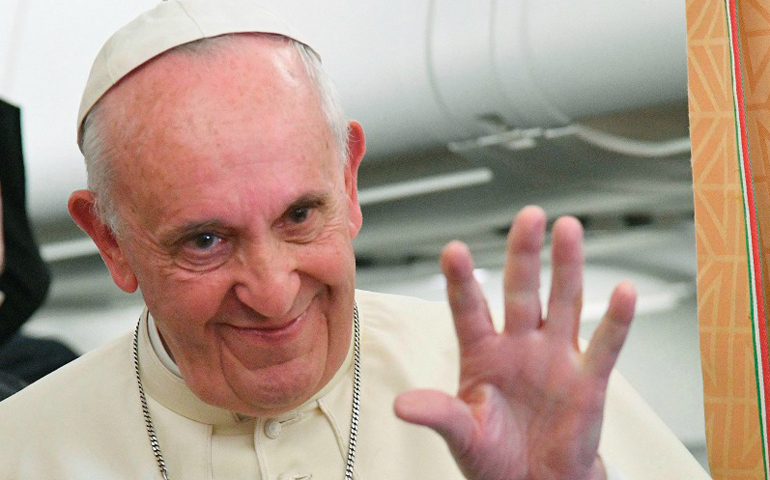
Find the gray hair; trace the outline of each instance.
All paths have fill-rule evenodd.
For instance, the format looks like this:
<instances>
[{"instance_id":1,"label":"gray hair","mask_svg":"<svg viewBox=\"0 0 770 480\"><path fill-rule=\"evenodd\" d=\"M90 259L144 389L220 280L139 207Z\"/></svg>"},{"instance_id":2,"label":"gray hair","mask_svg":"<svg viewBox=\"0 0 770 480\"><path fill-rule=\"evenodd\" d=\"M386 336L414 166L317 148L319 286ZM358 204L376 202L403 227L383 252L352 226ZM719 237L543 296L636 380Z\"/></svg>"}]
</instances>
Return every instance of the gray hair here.
<instances>
[{"instance_id":1,"label":"gray hair","mask_svg":"<svg viewBox=\"0 0 770 480\"><path fill-rule=\"evenodd\" d=\"M107 128L108 123L101 112L103 103L100 99L83 120L81 147L85 159L88 181L87 186L95 195L94 207L95 212L103 223L117 236L123 234L123 225L118 213L114 192L114 170L108 158L113 147L108 139ZM348 123L341 106L338 95L330 78L321 65L320 57L308 46L290 38L272 34L251 33L247 35L282 39L296 49L308 75L319 96L323 114L334 138L338 154L342 165L346 163L348 156ZM229 34L222 36L202 39L178 46L164 53L175 52L195 56L214 51L216 46L228 42L233 36L242 34Z\"/></svg>"}]
</instances>

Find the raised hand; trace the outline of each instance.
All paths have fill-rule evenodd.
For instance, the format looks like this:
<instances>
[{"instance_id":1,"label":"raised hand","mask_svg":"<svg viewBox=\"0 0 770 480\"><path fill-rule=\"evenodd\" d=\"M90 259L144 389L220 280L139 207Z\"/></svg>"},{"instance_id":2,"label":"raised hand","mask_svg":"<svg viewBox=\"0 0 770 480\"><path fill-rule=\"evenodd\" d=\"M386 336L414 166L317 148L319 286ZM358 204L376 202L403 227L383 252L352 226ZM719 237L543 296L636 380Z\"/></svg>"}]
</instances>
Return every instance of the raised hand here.
<instances>
[{"instance_id":1,"label":"raised hand","mask_svg":"<svg viewBox=\"0 0 770 480\"><path fill-rule=\"evenodd\" d=\"M395 402L395 413L404 420L432 428L444 437L464 475L471 480L528 480L605 479L605 470L597 453L608 379L626 337L634 310L635 292L630 284L622 283L614 289L606 315L583 354L578 349L577 336L582 300L583 251L581 225L573 218L561 218L553 225L552 240L553 277L546 318L542 316L539 297L540 253L545 237L546 214L538 207L526 207L518 214L509 235L504 278L505 326L501 334L495 331L486 301L473 275L473 263L467 247L459 242L451 242L442 252L441 267L447 279L448 296L459 341L461 368L459 391L455 397L438 391L418 390L402 394Z\"/></svg>"}]
</instances>

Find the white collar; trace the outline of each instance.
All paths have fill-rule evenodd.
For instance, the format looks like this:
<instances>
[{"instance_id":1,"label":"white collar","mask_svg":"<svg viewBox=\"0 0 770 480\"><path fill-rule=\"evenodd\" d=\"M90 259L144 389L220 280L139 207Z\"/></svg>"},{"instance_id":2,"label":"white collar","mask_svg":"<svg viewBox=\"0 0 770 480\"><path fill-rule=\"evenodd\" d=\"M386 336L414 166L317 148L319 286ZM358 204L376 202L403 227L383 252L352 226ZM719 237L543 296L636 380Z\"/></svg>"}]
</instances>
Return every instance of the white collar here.
<instances>
[{"instance_id":1,"label":"white collar","mask_svg":"<svg viewBox=\"0 0 770 480\"><path fill-rule=\"evenodd\" d=\"M152 315L148 313L148 332L152 348L160 361L165 367L179 378L182 379L182 376L178 366L171 357L163 344L162 340L158 331Z\"/></svg>"}]
</instances>

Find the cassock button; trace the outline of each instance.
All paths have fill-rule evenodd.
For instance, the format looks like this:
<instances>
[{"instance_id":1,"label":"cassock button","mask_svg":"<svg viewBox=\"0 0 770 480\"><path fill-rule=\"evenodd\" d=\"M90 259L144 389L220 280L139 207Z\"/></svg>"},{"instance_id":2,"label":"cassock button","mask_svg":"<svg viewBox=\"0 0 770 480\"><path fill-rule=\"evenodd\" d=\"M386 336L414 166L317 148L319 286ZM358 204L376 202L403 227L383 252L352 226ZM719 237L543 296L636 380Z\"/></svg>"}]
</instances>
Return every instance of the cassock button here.
<instances>
[{"instance_id":1,"label":"cassock button","mask_svg":"<svg viewBox=\"0 0 770 480\"><path fill-rule=\"evenodd\" d=\"M265 423L264 430L266 436L271 439L275 439L279 437L282 429L281 423L278 420L272 419ZM283 479L279 477L279 480L283 480Z\"/></svg>"}]
</instances>

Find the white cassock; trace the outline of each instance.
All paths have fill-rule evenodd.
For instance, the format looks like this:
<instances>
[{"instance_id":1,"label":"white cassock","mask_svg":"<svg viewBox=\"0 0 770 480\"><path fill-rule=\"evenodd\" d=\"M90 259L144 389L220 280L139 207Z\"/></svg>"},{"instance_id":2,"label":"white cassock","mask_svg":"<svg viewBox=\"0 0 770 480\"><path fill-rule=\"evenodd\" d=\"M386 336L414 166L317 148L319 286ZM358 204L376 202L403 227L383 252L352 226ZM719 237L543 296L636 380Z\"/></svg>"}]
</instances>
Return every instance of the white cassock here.
<instances>
[{"instance_id":1,"label":"white cassock","mask_svg":"<svg viewBox=\"0 0 770 480\"><path fill-rule=\"evenodd\" d=\"M149 407L171 480L332 480L344 478L351 415L353 355L352 347L342 367L324 389L299 409L275 418L249 418L201 402L175 372L165 352L157 353L149 336L146 311L142 316L139 340L140 369ZM0 479L29 480L129 480L162 478L150 446L140 403L133 362L132 334L128 334L64 367L0 403ZM429 429L410 425L396 418L391 407L397 394L415 388L435 388L456 393L458 376L457 340L447 304L359 291L356 296L361 322L361 408L354 476L360 480L451 480L463 478L442 439ZM614 479L645 480L694 480L710 478L679 441L621 377L615 375L610 385L600 452Z\"/></svg>"}]
</instances>

